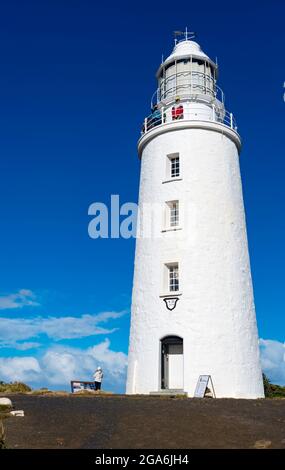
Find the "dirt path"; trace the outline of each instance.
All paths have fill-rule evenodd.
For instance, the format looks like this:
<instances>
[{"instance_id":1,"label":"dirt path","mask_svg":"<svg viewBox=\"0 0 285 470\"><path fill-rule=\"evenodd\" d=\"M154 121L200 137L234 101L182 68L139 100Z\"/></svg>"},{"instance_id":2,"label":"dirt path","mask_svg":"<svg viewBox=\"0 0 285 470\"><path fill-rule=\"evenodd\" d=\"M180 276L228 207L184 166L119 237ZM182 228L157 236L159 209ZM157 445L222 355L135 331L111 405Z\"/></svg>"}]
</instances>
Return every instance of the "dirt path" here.
<instances>
[{"instance_id":1,"label":"dirt path","mask_svg":"<svg viewBox=\"0 0 285 470\"><path fill-rule=\"evenodd\" d=\"M14 407L25 411L25 418L15 417L5 420L7 448L83 448L87 449L106 448L189 448L285 448L285 400L279 399L272 400L194 399L179 399L169 398L116 396L112 397L66 396L43 396L11 395Z\"/></svg>"}]
</instances>

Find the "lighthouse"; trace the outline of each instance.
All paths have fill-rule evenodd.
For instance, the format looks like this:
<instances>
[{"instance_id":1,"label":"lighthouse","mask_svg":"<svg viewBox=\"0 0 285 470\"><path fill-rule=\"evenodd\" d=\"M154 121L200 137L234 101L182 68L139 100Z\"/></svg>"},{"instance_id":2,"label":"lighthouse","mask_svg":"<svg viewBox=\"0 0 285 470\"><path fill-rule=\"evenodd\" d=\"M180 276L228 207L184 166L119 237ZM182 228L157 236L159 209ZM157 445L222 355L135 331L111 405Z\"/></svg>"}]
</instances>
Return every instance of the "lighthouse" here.
<instances>
[{"instance_id":1,"label":"lighthouse","mask_svg":"<svg viewBox=\"0 0 285 470\"><path fill-rule=\"evenodd\" d=\"M136 241L128 363L127 394L182 393L193 396L200 375L210 375L216 397L253 398L264 397L263 385L259 354L258 339L239 162L241 141L234 115L226 109L223 91L218 86L218 65L202 51L193 34L186 31L176 37L173 51L160 65L156 75L158 86L152 98L151 114L144 119L138 144L138 152L141 162L138 233Z\"/></svg>"}]
</instances>

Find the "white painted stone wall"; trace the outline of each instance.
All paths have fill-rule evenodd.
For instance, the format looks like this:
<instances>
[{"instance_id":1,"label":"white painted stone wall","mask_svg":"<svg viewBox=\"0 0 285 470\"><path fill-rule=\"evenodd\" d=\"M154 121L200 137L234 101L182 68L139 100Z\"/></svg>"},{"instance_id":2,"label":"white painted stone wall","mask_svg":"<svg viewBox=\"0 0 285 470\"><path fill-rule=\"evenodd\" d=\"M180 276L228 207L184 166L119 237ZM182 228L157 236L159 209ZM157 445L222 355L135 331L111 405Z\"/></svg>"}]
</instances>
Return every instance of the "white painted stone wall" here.
<instances>
[{"instance_id":1,"label":"white painted stone wall","mask_svg":"<svg viewBox=\"0 0 285 470\"><path fill-rule=\"evenodd\" d=\"M162 203L177 199L189 208L190 219L187 233L187 219L183 222L181 231L161 233L161 237L153 239L137 239L133 288L127 386L127 393L147 393L160 390L160 339L168 335L177 335L184 339L184 389L192 397L200 374L211 374L217 397L255 398L264 396L259 356L258 340L250 268L237 144L222 132L223 126L216 125L216 130L198 127L179 128L180 124L173 123L169 132L161 133L148 141L142 151L139 202L141 209L146 202ZM175 309L168 311L160 295L164 293L163 278L163 264L170 261L179 262L181 295ZM165 183L167 154L180 153L182 180ZM154 217L154 225L159 234L163 226L159 217ZM152 215L147 212L145 221Z\"/></svg>"}]
</instances>

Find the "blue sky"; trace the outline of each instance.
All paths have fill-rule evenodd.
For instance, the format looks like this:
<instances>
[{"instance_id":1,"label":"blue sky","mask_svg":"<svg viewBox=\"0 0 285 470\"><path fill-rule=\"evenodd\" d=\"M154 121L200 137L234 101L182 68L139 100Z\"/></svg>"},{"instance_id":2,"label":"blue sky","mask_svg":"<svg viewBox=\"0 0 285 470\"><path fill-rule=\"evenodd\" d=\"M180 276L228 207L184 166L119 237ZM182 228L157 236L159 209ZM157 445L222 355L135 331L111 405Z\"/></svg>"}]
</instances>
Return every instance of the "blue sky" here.
<instances>
[{"instance_id":1,"label":"blue sky","mask_svg":"<svg viewBox=\"0 0 285 470\"><path fill-rule=\"evenodd\" d=\"M117 239L93 240L88 237L88 206L95 201L109 203L111 194L119 194L122 203L137 200L140 167L136 147L142 119L149 113L150 98L156 87L154 75L163 54L169 54L173 46L172 31L187 26L198 33L197 40L210 58L218 57L220 68L219 84L226 93L226 107L235 114L243 140L241 165L258 324L265 370L276 382L285 383L284 343L284 230L284 126L285 104L283 99L285 75L284 58L284 26L285 4L279 0L230 3L222 1L197 3L181 0L174 9L173 2L158 3L74 1L11 1L1 6L0 25L0 183L1 242L0 247L0 380L24 380L36 387L47 385L53 388L66 388L73 375L88 379L92 370L99 362L108 371L105 387L123 392L128 338L135 240Z\"/></svg>"}]
</instances>

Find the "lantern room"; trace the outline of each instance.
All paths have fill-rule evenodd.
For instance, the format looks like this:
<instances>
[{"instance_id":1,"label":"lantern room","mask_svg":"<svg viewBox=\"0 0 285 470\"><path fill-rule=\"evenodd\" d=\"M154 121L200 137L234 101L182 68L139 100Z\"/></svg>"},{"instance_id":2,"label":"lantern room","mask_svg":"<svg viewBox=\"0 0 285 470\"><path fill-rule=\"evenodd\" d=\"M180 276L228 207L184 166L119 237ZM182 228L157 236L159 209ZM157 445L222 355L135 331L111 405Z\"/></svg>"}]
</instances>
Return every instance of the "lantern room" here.
<instances>
[{"instance_id":1,"label":"lantern room","mask_svg":"<svg viewBox=\"0 0 285 470\"><path fill-rule=\"evenodd\" d=\"M217 86L218 70L218 65L204 53L199 44L193 40L195 34L188 32L186 27L185 32L175 32L175 45L171 54L162 62L157 71L156 76L158 83L158 87L152 97L151 104L151 115L145 118L141 131L142 135L160 125L175 123L182 120L201 121L211 121L221 123L234 130L237 131L237 126L233 115L225 109L225 105L224 92Z\"/></svg>"},{"instance_id":2,"label":"lantern room","mask_svg":"<svg viewBox=\"0 0 285 470\"><path fill-rule=\"evenodd\" d=\"M156 75L158 82L158 87L151 104L168 103L173 100L178 96L182 99L199 99L207 101L212 101L216 99L224 103L223 92L217 87L216 82L218 74L218 66L202 50L199 44L192 40L194 33L190 33L187 31L178 33L184 37L181 40L175 39L175 46L169 57L161 63Z\"/></svg>"}]
</instances>

